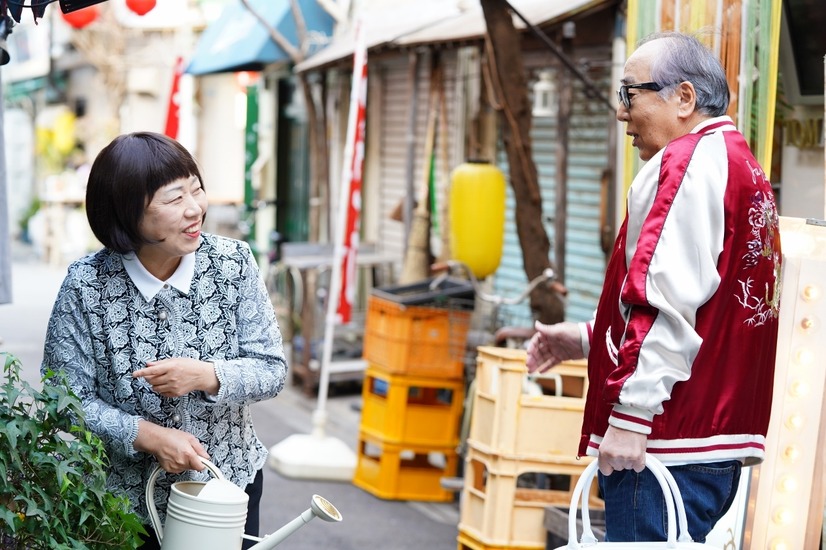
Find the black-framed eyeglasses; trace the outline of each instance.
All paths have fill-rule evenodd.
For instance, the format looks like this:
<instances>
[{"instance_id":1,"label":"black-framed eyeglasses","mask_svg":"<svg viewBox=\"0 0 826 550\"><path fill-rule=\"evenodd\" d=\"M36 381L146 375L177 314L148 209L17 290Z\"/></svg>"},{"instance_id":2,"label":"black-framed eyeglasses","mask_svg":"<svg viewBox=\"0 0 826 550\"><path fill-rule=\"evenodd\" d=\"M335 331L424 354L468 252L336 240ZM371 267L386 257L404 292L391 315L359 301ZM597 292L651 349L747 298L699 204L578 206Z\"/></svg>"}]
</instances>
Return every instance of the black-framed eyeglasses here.
<instances>
[{"instance_id":1,"label":"black-framed eyeglasses","mask_svg":"<svg viewBox=\"0 0 826 550\"><path fill-rule=\"evenodd\" d=\"M628 90L631 89L644 89L648 90L659 91L663 89L663 86L655 82L647 82L643 83L622 85L617 92L619 102L623 104L627 110L631 108L631 99Z\"/></svg>"}]
</instances>

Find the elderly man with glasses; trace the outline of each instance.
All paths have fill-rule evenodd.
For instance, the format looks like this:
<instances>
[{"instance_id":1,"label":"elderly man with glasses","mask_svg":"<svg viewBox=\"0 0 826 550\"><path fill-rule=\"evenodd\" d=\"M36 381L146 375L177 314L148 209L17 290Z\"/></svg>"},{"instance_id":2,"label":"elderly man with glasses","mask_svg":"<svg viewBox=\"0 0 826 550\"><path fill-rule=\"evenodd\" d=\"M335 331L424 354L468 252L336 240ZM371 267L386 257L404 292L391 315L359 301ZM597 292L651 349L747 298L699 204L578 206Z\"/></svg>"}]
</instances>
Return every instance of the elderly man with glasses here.
<instances>
[{"instance_id":1,"label":"elderly man with glasses","mask_svg":"<svg viewBox=\"0 0 826 550\"><path fill-rule=\"evenodd\" d=\"M770 182L726 112L730 96L724 69L715 55L692 36L680 33L661 33L645 38L626 62L618 98L617 119L626 124L626 132L645 164L628 190L626 218L617 237L594 318L588 323L539 324L528 349L528 369L541 372L566 359L588 357L589 383L579 454L598 457L600 485L605 502L607 540L632 542L665 540L666 515L661 488L643 462L647 452L660 459L670 470L679 485L688 515L688 531L694 541L703 542L735 498L742 466L762 462L771 407L777 333L781 255L777 210Z\"/></svg>"}]
</instances>

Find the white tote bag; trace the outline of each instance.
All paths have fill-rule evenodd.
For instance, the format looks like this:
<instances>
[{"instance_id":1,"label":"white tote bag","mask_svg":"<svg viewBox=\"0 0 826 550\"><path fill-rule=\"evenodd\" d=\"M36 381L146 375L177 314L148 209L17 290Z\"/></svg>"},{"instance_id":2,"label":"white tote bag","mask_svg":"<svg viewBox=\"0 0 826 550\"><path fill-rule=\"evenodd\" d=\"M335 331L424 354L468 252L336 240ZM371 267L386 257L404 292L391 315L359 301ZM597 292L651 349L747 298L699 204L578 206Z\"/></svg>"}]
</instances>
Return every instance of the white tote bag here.
<instances>
[{"instance_id":1,"label":"white tote bag","mask_svg":"<svg viewBox=\"0 0 826 550\"><path fill-rule=\"evenodd\" d=\"M656 542L599 542L594 535L590 523L588 500L591 484L596 474L598 466L597 460L592 461L583 472L574 489L570 506L568 520L568 544L554 550L575 550L586 549L611 550L675 549L679 550L702 549L710 550L716 548L706 544L693 542L689 535L685 510L680 491L672 475L658 459L646 454L646 467L650 469L658 481L665 495L667 515L667 540ZM577 541L576 519L578 500L582 505L582 519L583 533L581 539ZM679 525L680 537L677 536L677 525Z\"/></svg>"}]
</instances>

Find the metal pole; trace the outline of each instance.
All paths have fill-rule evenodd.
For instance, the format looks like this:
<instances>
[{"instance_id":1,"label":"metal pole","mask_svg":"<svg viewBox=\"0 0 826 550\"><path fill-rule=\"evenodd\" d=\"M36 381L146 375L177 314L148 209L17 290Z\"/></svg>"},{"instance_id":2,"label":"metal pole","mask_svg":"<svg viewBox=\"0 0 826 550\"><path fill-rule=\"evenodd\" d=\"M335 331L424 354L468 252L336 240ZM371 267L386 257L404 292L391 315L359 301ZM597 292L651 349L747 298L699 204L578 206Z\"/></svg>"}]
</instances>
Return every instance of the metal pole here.
<instances>
[{"instance_id":1,"label":"metal pole","mask_svg":"<svg viewBox=\"0 0 826 550\"><path fill-rule=\"evenodd\" d=\"M568 174L569 138L569 130L572 111L573 93L573 84L567 72L561 69L558 73L558 87L557 147L556 156L556 176L554 234L553 248L555 257L555 267L557 278L561 284L565 284L565 274L567 235ZM575 32L574 22L566 22L563 27L562 49L566 55L570 54L572 47L572 42Z\"/></svg>"},{"instance_id":2,"label":"metal pole","mask_svg":"<svg viewBox=\"0 0 826 550\"><path fill-rule=\"evenodd\" d=\"M415 166L415 154L417 109L418 97L418 77L419 55L418 51L411 51L408 60L409 65L408 84L410 91L410 102L408 108L408 123L406 139L407 143L405 172L406 176L406 190L402 207L402 219L404 226L404 234L405 252L409 241L412 222L412 213L414 208L415 186L414 180Z\"/></svg>"},{"instance_id":3,"label":"metal pole","mask_svg":"<svg viewBox=\"0 0 826 550\"><path fill-rule=\"evenodd\" d=\"M0 77L0 304L11 303L12 299L11 256L11 245L8 219L9 221L6 174L4 131L3 101L2 90L2 80Z\"/></svg>"}]
</instances>

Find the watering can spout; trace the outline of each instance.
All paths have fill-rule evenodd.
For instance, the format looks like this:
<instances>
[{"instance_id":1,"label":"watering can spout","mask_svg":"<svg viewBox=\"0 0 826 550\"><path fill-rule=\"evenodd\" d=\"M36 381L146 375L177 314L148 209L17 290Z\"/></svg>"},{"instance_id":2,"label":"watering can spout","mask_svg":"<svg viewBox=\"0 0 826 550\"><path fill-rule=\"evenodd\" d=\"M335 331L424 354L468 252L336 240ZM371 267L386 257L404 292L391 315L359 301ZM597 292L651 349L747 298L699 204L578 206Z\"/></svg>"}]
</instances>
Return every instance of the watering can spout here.
<instances>
[{"instance_id":1,"label":"watering can spout","mask_svg":"<svg viewBox=\"0 0 826 550\"><path fill-rule=\"evenodd\" d=\"M260 540L260 542L252 547L252 550L270 550L282 542L289 536L316 516L325 521L332 522L340 522L342 517L338 510L327 500L318 495L313 495L310 507L297 517L270 535L261 539L254 538L253 540Z\"/></svg>"}]
</instances>

